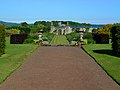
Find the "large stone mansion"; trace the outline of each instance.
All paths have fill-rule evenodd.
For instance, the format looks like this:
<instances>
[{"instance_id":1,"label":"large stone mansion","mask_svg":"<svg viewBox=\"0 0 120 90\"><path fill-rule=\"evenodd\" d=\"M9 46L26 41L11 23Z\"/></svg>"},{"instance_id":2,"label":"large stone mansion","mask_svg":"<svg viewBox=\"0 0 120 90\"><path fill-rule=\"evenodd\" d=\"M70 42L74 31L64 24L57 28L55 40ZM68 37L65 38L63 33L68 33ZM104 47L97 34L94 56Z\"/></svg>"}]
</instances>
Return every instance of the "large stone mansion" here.
<instances>
[{"instance_id":1,"label":"large stone mansion","mask_svg":"<svg viewBox=\"0 0 120 90\"><path fill-rule=\"evenodd\" d=\"M82 27L76 27L71 28L68 21L67 24L63 24L60 22L58 22L58 26L55 27L53 22L51 22L51 31L49 32L54 33L57 35L65 35L70 33L74 31L71 30L74 28L75 29L79 29L81 31L87 32L85 31L90 32L92 32L93 29L97 29L97 27L91 27L87 29L88 28Z\"/></svg>"},{"instance_id":2,"label":"large stone mansion","mask_svg":"<svg viewBox=\"0 0 120 90\"><path fill-rule=\"evenodd\" d=\"M72 32L72 28L69 26L69 22L68 21L66 25L61 23L62 22L59 22L57 27L54 26L53 22L51 22L51 33L54 33L58 35L65 35Z\"/></svg>"}]
</instances>

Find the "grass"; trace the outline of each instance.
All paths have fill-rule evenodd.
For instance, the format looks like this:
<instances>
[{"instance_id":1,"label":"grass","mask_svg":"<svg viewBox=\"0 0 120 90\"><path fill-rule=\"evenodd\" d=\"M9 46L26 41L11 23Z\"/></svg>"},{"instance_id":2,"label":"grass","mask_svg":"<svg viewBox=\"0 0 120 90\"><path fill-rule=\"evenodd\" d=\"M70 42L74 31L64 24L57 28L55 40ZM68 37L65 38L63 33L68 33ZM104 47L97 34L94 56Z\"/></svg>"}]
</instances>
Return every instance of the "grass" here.
<instances>
[{"instance_id":1,"label":"grass","mask_svg":"<svg viewBox=\"0 0 120 90\"><path fill-rule=\"evenodd\" d=\"M11 44L13 45L9 44L9 38L6 38L6 53L0 57L0 83L1 83L13 72L19 67L22 65L25 60L26 56L33 52L38 46L34 45L24 44Z\"/></svg>"},{"instance_id":2,"label":"grass","mask_svg":"<svg viewBox=\"0 0 120 90\"><path fill-rule=\"evenodd\" d=\"M83 49L88 53L94 58L95 58L96 62L109 74L120 86L120 57L117 57L112 54L112 52L111 45L109 44L100 44L102 45L98 44L92 44L88 45L83 45Z\"/></svg>"},{"instance_id":3,"label":"grass","mask_svg":"<svg viewBox=\"0 0 120 90\"><path fill-rule=\"evenodd\" d=\"M56 35L56 37L55 35L50 43L50 44L54 45L52 44L69 44L69 42L64 35Z\"/></svg>"}]
</instances>

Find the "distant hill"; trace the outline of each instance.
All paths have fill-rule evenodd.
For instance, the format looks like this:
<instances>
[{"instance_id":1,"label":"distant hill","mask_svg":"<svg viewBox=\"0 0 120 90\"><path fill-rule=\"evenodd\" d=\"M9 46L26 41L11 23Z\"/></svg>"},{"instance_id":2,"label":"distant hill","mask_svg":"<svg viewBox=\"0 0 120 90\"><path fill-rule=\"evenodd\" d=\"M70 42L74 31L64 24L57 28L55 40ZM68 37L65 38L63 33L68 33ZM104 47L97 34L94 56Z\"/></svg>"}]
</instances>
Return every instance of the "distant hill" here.
<instances>
[{"instance_id":1,"label":"distant hill","mask_svg":"<svg viewBox=\"0 0 120 90\"><path fill-rule=\"evenodd\" d=\"M63 24L67 24L67 22L69 22L70 26L73 27L84 27L85 26L91 28L89 27L96 28L100 28L104 26L105 25L97 24L92 24L82 23L70 21L54 21L53 20L54 26L58 26L58 23L61 22ZM11 22L0 21L0 24L3 24L7 27L15 25L21 25L19 23L15 23ZM34 23L37 23L42 24L46 26L50 26L50 22L48 21L37 21ZM35 24L31 24L29 25L33 25Z\"/></svg>"},{"instance_id":2,"label":"distant hill","mask_svg":"<svg viewBox=\"0 0 120 90\"><path fill-rule=\"evenodd\" d=\"M17 23L8 22L0 21L0 24L3 24L7 27L15 25L20 25Z\"/></svg>"}]
</instances>

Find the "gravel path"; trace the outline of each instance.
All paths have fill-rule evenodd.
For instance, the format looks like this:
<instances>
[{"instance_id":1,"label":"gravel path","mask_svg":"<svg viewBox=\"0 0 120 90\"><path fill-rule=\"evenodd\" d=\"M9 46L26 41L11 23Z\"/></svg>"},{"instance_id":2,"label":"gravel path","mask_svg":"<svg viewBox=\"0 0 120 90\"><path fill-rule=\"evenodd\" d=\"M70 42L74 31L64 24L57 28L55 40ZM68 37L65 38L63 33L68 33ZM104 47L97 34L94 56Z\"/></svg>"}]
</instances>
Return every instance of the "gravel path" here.
<instances>
[{"instance_id":1,"label":"gravel path","mask_svg":"<svg viewBox=\"0 0 120 90\"><path fill-rule=\"evenodd\" d=\"M37 51L32 54L22 66L7 79L4 83L0 85L0 90L120 90L120 86L115 83L96 63L93 59L86 54L82 49L75 47L40 47Z\"/></svg>"}]
</instances>

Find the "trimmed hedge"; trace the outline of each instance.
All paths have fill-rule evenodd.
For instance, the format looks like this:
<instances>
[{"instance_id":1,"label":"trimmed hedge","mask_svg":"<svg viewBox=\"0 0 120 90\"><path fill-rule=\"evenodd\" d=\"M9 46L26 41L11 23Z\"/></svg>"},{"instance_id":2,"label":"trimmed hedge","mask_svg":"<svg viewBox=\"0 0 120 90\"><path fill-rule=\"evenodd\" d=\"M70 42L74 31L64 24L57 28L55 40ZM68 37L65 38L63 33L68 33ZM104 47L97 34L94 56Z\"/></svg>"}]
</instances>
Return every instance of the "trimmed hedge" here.
<instances>
[{"instance_id":1,"label":"trimmed hedge","mask_svg":"<svg viewBox=\"0 0 120 90\"><path fill-rule=\"evenodd\" d=\"M9 36L13 34L20 34L20 30L18 29L8 29L10 30L5 30L6 34L6 36Z\"/></svg>"},{"instance_id":2,"label":"trimmed hedge","mask_svg":"<svg viewBox=\"0 0 120 90\"><path fill-rule=\"evenodd\" d=\"M112 38L112 48L115 55L120 56L120 25L115 25L111 28Z\"/></svg>"},{"instance_id":3,"label":"trimmed hedge","mask_svg":"<svg viewBox=\"0 0 120 90\"><path fill-rule=\"evenodd\" d=\"M23 44L23 43L27 38L28 35L26 34L13 34L12 36L11 34L10 40L10 44Z\"/></svg>"},{"instance_id":4,"label":"trimmed hedge","mask_svg":"<svg viewBox=\"0 0 120 90\"><path fill-rule=\"evenodd\" d=\"M96 44L109 44L109 35L107 34L102 34L94 33L93 36L93 38L96 42Z\"/></svg>"},{"instance_id":5,"label":"trimmed hedge","mask_svg":"<svg viewBox=\"0 0 120 90\"><path fill-rule=\"evenodd\" d=\"M70 44L72 41L80 41L80 37L79 33L74 32L70 32L72 33L66 34L66 37Z\"/></svg>"},{"instance_id":6,"label":"trimmed hedge","mask_svg":"<svg viewBox=\"0 0 120 90\"><path fill-rule=\"evenodd\" d=\"M88 32L87 32L83 34L83 39L87 39L87 44L94 44L95 42L93 38L93 37L92 33Z\"/></svg>"},{"instance_id":7,"label":"trimmed hedge","mask_svg":"<svg viewBox=\"0 0 120 90\"><path fill-rule=\"evenodd\" d=\"M43 33L42 38L43 41L46 41L50 43L55 35L56 34L45 32L47 33Z\"/></svg>"},{"instance_id":8,"label":"trimmed hedge","mask_svg":"<svg viewBox=\"0 0 120 90\"><path fill-rule=\"evenodd\" d=\"M5 53L5 26L4 25L0 24L0 56Z\"/></svg>"},{"instance_id":9,"label":"trimmed hedge","mask_svg":"<svg viewBox=\"0 0 120 90\"><path fill-rule=\"evenodd\" d=\"M24 42L24 44L30 44L34 43L34 40L38 40L38 35L34 34L30 35L28 35L28 37Z\"/></svg>"}]
</instances>

